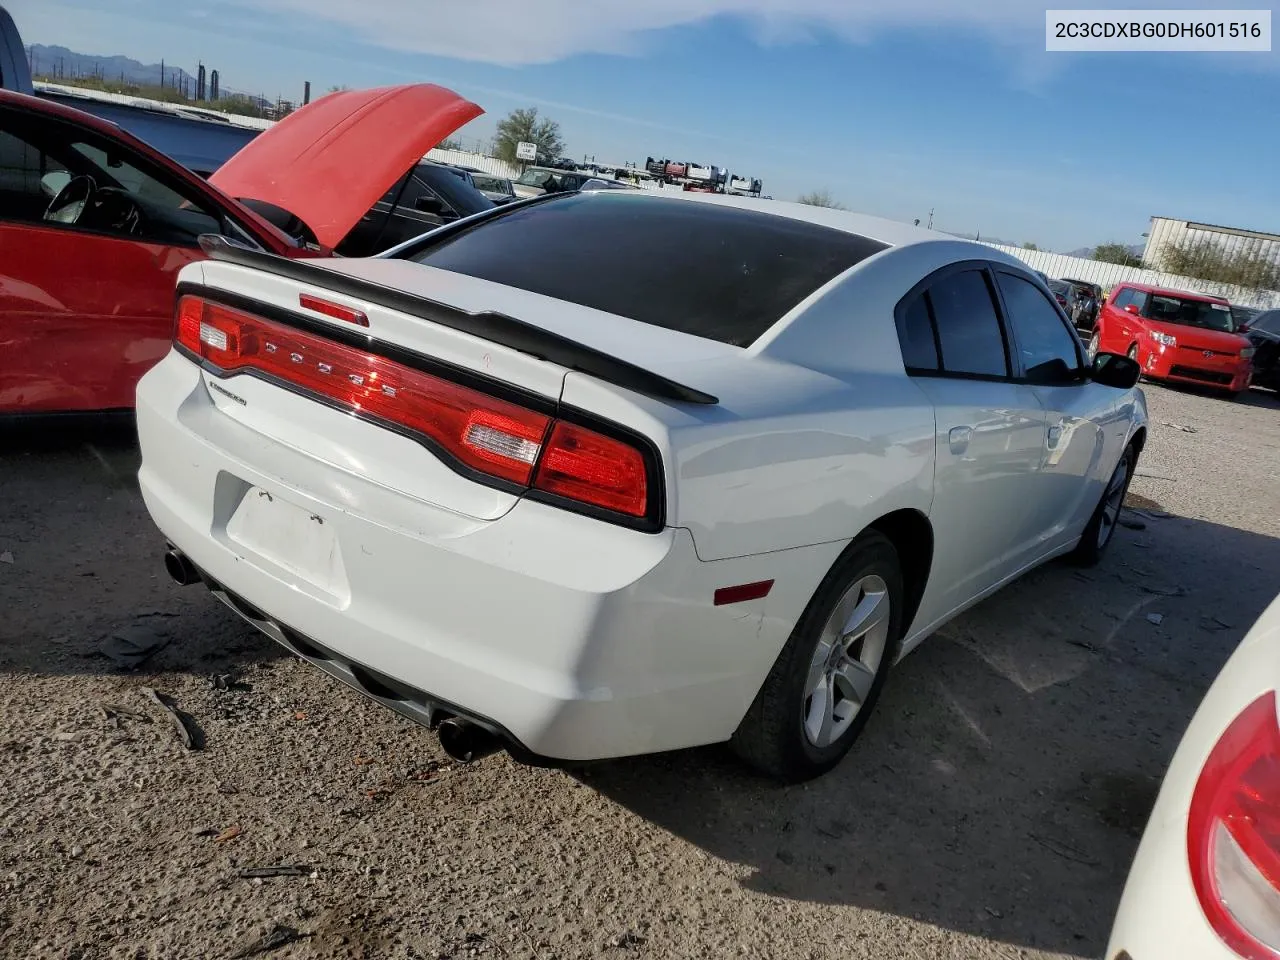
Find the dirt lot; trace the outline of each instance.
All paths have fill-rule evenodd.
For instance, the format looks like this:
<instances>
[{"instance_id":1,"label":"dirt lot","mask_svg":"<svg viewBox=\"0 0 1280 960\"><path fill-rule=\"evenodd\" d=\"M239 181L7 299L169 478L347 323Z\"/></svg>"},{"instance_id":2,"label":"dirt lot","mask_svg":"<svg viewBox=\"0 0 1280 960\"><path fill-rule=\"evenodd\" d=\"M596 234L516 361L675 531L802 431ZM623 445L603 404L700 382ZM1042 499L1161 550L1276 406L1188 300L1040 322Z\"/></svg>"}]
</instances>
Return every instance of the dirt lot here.
<instances>
[{"instance_id":1,"label":"dirt lot","mask_svg":"<svg viewBox=\"0 0 1280 960\"><path fill-rule=\"evenodd\" d=\"M1280 584L1280 401L1260 393L1239 404L1148 387L1154 431L1132 492L1174 516L1130 516L1103 567L1084 575L1058 563L1036 572L951 625L900 666L862 740L839 770L821 781L785 790L753 778L718 748L606 764L575 773L524 768L500 756L464 768L449 764L432 736L290 658L199 588L174 587L160 569L160 543L135 490L136 453L125 434L5 438L0 462L0 956L17 958L430 957L1098 957L1138 835L1164 768L1206 685ZM170 641L139 670L127 673L99 651L110 634L135 642ZM188 717L202 750L187 751L148 686ZM243 877L246 867L302 866L297 876Z\"/></svg>"}]
</instances>

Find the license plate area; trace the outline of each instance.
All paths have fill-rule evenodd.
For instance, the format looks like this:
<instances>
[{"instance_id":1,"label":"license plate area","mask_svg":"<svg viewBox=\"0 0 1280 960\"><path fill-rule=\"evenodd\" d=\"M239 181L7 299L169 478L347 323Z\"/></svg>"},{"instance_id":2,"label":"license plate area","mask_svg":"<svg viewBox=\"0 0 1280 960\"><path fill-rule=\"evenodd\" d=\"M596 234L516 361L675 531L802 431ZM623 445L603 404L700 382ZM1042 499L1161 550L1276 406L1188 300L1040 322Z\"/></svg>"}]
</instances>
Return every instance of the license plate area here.
<instances>
[{"instance_id":1,"label":"license plate area","mask_svg":"<svg viewBox=\"0 0 1280 960\"><path fill-rule=\"evenodd\" d=\"M224 472L218 479L215 492L215 537L240 556L267 570L278 578L317 598L337 607L345 607L351 596L338 540L333 525L321 513L287 500L274 491L248 483Z\"/></svg>"}]
</instances>

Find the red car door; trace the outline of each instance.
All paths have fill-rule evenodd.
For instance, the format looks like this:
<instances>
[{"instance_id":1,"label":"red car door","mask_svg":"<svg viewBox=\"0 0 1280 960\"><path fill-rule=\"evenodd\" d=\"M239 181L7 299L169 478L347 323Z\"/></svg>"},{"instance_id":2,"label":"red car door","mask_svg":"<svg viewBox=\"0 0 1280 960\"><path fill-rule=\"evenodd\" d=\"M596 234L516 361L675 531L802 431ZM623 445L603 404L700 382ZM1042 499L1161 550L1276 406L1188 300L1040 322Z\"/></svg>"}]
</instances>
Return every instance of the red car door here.
<instances>
[{"instance_id":1,"label":"red car door","mask_svg":"<svg viewBox=\"0 0 1280 960\"><path fill-rule=\"evenodd\" d=\"M137 379L168 350L175 274L185 264L203 256L195 240L200 233L220 230L220 217L205 210L211 205L140 153L91 129L28 111L0 109L0 356L0 414L132 408Z\"/></svg>"},{"instance_id":2,"label":"red car door","mask_svg":"<svg viewBox=\"0 0 1280 960\"><path fill-rule=\"evenodd\" d=\"M200 251L106 236L0 221L0 350L7 359L0 370L0 413L121 409L133 407L133 392L141 375L169 349L175 273L183 265L201 256Z\"/></svg>"}]
</instances>

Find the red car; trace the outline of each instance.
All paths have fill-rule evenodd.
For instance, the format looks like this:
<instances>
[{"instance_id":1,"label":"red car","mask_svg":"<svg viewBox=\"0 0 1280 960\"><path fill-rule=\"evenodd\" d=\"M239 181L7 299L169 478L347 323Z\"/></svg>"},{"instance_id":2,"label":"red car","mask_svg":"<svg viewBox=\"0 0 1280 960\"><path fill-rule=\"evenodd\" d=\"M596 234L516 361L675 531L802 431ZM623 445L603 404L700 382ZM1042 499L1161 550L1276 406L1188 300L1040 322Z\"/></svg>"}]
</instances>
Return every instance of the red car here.
<instances>
[{"instance_id":1,"label":"red car","mask_svg":"<svg viewBox=\"0 0 1280 960\"><path fill-rule=\"evenodd\" d=\"M1100 310L1090 343L1091 355L1100 352L1127 354L1138 361L1146 378L1220 388L1232 397L1250 386L1254 346L1238 329L1226 299L1134 283L1118 284Z\"/></svg>"},{"instance_id":2,"label":"red car","mask_svg":"<svg viewBox=\"0 0 1280 960\"><path fill-rule=\"evenodd\" d=\"M331 94L301 109L252 140L206 181L106 120L31 96L0 90L0 415L133 409L137 380L170 349L175 276L182 266L204 257L196 238L212 232L284 257L326 256L430 148L484 110L441 86L419 84ZM316 242L303 243L277 228L254 209L295 227Z\"/></svg>"}]
</instances>

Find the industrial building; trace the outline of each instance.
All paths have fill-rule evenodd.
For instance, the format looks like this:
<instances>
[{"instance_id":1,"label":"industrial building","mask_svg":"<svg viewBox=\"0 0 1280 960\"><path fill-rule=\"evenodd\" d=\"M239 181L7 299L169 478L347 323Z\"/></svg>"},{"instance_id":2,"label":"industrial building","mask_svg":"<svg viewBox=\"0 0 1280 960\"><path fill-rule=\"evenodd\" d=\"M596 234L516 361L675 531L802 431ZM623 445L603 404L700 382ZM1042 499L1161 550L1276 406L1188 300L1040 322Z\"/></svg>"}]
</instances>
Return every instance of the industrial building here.
<instances>
[{"instance_id":1,"label":"industrial building","mask_svg":"<svg viewBox=\"0 0 1280 960\"><path fill-rule=\"evenodd\" d=\"M1171 248L1189 245L1213 244L1225 258L1241 256L1280 264L1280 235L1250 230L1161 217L1152 217L1151 224L1142 258L1144 265L1151 269L1166 270L1165 252Z\"/></svg>"}]
</instances>

